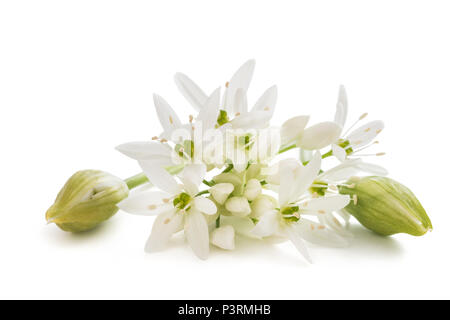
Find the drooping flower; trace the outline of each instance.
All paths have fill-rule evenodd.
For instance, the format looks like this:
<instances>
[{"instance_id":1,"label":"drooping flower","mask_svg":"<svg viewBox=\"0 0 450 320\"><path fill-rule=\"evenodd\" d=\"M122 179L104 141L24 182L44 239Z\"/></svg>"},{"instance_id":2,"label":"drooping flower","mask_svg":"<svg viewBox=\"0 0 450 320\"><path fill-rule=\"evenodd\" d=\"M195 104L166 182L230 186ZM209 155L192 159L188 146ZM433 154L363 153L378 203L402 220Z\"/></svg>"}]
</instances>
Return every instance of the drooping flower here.
<instances>
[{"instance_id":1,"label":"drooping flower","mask_svg":"<svg viewBox=\"0 0 450 320\"><path fill-rule=\"evenodd\" d=\"M275 109L277 97L277 87L273 86L266 90L251 109L252 110L248 110L247 93L253 74L255 66L255 60L249 60L240 67L226 84L219 112L218 125L230 124L233 129L257 129L266 127L269 123L273 115ZM181 93L196 110L202 110L206 99L206 95L202 89L187 76L178 72L175 76L175 81Z\"/></svg>"},{"instance_id":2,"label":"drooping flower","mask_svg":"<svg viewBox=\"0 0 450 320\"><path fill-rule=\"evenodd\" d=\"M349 197L344 195L338 195L318 197L314 197L309 191L320 170L321 160L321 154L317 152L306 166L304 166L298 162L289 161L283 162L279 165L280 175L280 180L278 198L279 206L278 210L272 210L263 215L252 232L256 235L263 237L279 234L289 238L299 252L311 263L311 259L304 243L303 239L310 242L331 246L342 246L347 244L346 240L322 224L305 218L305 216L311 216L315 217L344 208L350 201Z\"/></svg>"},{"instance_id":3,"label":"drooping flower","mask_svg":"<svg viewBox=\"0 0 450 320\"><path fill-rule=\"evenodd\" d=\"M208 224L204 215L214 215L217 211L215 204L208 198L198 195L199 191L198 187L204 177L206 170L204 165L199 165L195 164L186 166L179 176L181 183L178 183L175 178L159 167L143 162L143 169L152 183L163 191L157 191L147 190L134 193L118 204L121 209L131 214L144 215L157 215L152 230L145 247L146 251L151 252L158 251L164 248L166 244L172 235L177 232L184 229L187 240L194 253L201 259L206 259L209 252L209 237Z\"/></svg>"}]
</instances>

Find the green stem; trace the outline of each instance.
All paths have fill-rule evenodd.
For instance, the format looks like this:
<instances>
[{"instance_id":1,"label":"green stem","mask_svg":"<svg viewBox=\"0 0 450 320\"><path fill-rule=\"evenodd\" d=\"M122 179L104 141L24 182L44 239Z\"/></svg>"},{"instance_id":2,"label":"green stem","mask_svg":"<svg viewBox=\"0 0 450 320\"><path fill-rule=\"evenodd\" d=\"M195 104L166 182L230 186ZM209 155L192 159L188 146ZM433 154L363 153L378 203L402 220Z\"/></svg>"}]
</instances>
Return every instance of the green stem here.
<instances>
[{"instance_id":1,"label":"green stem","mask_svg":"<svg viewBox=\"0 0 450 320\"><path fill-rule=\"evenodd\" d=\"M286 146L281 148L278 152L278 154L280 154L292 149L296 148L296 144L291 144L293 145Z\"/></svg>"},{"instance_id":2,"label":"green stem","mask_svg":"<svg viewBox=\"0 0 450 320\"><path fill-rule=\"evenodd\" d=\"M219 215L216 220L216 228L219 228L220 226L220 215Z\"/></svg>"},{"instance_id":3,"label":"green stem","mask_svg":"<svg viewBox=\"0 0 450 320\"><path fill-rule=\"evenodd\" d=\"M149 182L149 180L145 174L144 173L140 173L129 178L125 179L125 181L129 189L130 190L136 187L145 183Z\"/></svg>"},{"instance_id":4,"label":"green stem","mask_svg":"<svg viewBox=\"0 0 450 320\"><path fill-rule=\"evenodd\" d=\"M130 190L139 186L146 183L150 182L145 173L140 173L126 179L125 180L126 183L129 189ZM178 165L174 166L168 167L166 169L171 175L178 173L182 171L184 167L184 165Z\"/></svg>"}]
</instances>

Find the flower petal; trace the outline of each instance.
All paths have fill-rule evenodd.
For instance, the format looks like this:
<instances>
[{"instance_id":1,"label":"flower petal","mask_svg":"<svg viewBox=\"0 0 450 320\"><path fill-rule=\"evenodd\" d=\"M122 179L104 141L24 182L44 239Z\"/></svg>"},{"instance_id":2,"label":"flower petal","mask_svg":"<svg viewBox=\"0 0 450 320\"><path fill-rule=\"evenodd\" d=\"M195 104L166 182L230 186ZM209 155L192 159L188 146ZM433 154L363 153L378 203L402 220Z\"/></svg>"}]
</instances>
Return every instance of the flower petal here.
<instances>
[{"instance_id":1,"label":"flower petal","mask_svg":"<svg viewBox=\"0 0 450 320\"><path fill-rule=\"evenodd\" d=\"M333 122L323 122L312 126L304 130L303 135L296 144L300 147L309 150L316 150L321 149L329 145L338 139L341 132L341 127L337 124Z\"/></svg>"},{"instance_id":2,"label":"flower petal","mask_svg":"<svg viewBox=\"0 0 450 320\"><path fill-rule=\"evenodd\" d=\"M205 131L209 129L213 129L217 121L219 111L220 99L220 86L207 98L199 113L197 117L196 122L201 121L202 125L202 129Z\"/></svg>"},{"instance_id":3,"label":"flower petal","mask_svg":"<svg viewBox=\"0 0 450 320\"><path fill-rule=\"evenodd\" d=\"M278 212L274 210L269 212L268 212L262 216L260 218L258 222L254 228L251 231L252 234L258 237L265 237L273 235L278 232L279 228Z\"/></svg>"},{"instance_id":4,"label":"flower petal","mask_svg":"<svg viewBox=\"0 0 450 320\"><path fill-rule=\"evenodd\" d=\"M147 190L143 192L133 192L129 194L129 196L117 204L120 209L128 213L139 215L157 215L163 212L166 212L173 209L172 202L169 202L171 195L167 193L159 191L151 191Z\"/></svg>"},{"instance_id":5,"label":"flower petal","mask_svg":"<svg viewBox=\"0 0 450 320\"><path fill-rule=\"evenodd\" d=\"M336 108L335 119L334 121L343 128L345 124L347 116L348 108L348 103L346 91L344 86L342 84L339 89L339 92L337 104Z\"/></svg>"},{"instance_id":6,"label":"flower petal","mask_svg":"<svg viewBox=\"0 0 450 320\"><path fill-rule=\"evenodd\" d=\"M169 139L172 132L182 126L181 122L178 117L174 111L170 106L161 96L154 94L153 97L156 110L159 120L162 126L164 131L163 136L164 138Z\"/></svg>"},{"instance_id":7,"label":"flower petal","mask_svg":"<svg viewBox=\"0 0 450 320\"><path fill-rule=\"evenodd\" d=\"M287 120L283 124L281 128L281 145L289 144L295 141L302 136L305 128L309 120L309 116L298 116Z\"/></svg>"},{"instance_id":8,"label":"flower petal","mask_svg":"<svg viewBox=\"0 0 450 320\"><path fill-rule=\"evenodd\" d=\"M216 202L222 205L224 204L228 197L234 189L234 188L233 184L229 183L218 183L214 185L209 189L210 193Z\"/></svg>"},{"instance_id":9,"label":"flower petal","mask_svg":"<svg viewBox=\"0 0 450 320\"><path fill-rule=\"evenodd\" d=\"M289 200L290 202L294 202L298 200L301 196L305 194L308 189L317 177L320 170L321 164L321 157L320 152L316 152L310 162L304 167L300 165L293 173L293 180L288 187L290 187ZM284 182L281 183L284 184Z\"/></svg>"},{"instance_id":10,"label":"flower petal","mask_svg":"<svg viewBox=\"0 0 450 320\"><path fill-rule=\"evenodd\" d=\"M255 179L250 179L249 181L248 179L246 186L245 185L244 195L249 201L253 201L255 199L261 194L262 188L260 183L259 180Z\"/></svg>"},{"instance_id":11,"label":"flower petal","mask_svg":"<svg viewBox=\"0 0 450 320\"><path fill-rule=\"evenodd\" d=\"M151 233L146 243L145 247L145 251L149 252L153 252L162 250L166 245L168 241L172 235L180 230L182 223L183 219L182 215L178 214L175 210L171 210L171 211L163 213L157 216L152 227Z\"/></svg>"},{"instance_id":12,"label":"flower petal","mask_svg":"<svg viewBox=\"0 0 450 320\"><path fill-rule=\"evenodd\" d=\"M247 113L241 114L232 119L231 122L233 129L242 129L244 130L249 129L261 129L267 127L270 121L271 117L269 113L262 111L252 111Z\"/></svg>"},{"instance_id":13,"label":"flower petal","mask_svg":"<svg viewBox=\"0 0 450 320\"><path fill-rule=\"evenodd\" d=\"M384 123L380 120L376 120L368 123L356 129L350 133L347 137L351 144L353 148L359 148L364 146L368 144L382 131L384 127Z\"/></svg>"},{"instance_id":14,"label":"flower petal","mask_svg":"<svg viewBox=\"0 0 450 320\"><path fill-rule=\"evenodd\" d=\"M343 161L345 160L347 155L345 149L341 147L336 144L332 144L331 149L333 154L338 160Z\"/></svg>"},{"instance_id":15,"label":"flower petal","mask_svg":"<svg viewBox=\"0 0 450 320\"><path fill-rule=\"evenodd\" d=\"M138 160L156 160L165 162L169 165L172 164L172 148L166 144L158 142L149 142L133 142L122 144L116 147L118 151L133 159Z\"/></svg>"},{"instance_id":16,"label":"flower petal","mask_svg":"<svg viewBox=\"0 0 450 320\"><path fill-rule=\"evenodd\" d=\"M217 208L213 201L207 198L203 197L195 197L193 201L194 201L194 205L197 210L205 214L209 215L213 215L217 213Z\"/></svg>"},{"instance_id":17,"label":"flower petal","mask_svg":"<svg viewBox=\"0 0 450 320\"><path fill-rule=\"evenodd\" d=\"M340 236L336 233L327 228L323 225L306 219L301 219L295 226L296 233L300 235L304 239L309 242L320 245L332 247L344 247L349 245L348 241L344 238Z\"/></svg>"},{"instance_id":18,"label":"flower petal","mask_svg":"<svg viewBox=\"0 0 450 320\"><path fill-rule=\"evenodd\" d=\"M153 184L160 189L168 193L173 195L177 194L182 191L180 186L172 175L167 172L164 168L157 165L152 161L146 160L140 160L139 164L150 181Z\"/></svg>"},{"instance_id":19,"label":"flower petal","mask_svg":"<svg viewBox=\"0 0 450 320\"><path fill-rule=\"evenodd\" d=\"M232 77L229 82L225 97L225 104L226 108L234 114L237 111L234 111L231 104L234 102L234 98L237 90L241 88L246 93L250 84L253 75L255 64L255 60L249 60L240 67Z\"/></svg>"},{"instance_id":20,"label":"flower petal","mask_svg":"<svg viewBox=\"0 0 450 320\"><path fill-rule=\"evenodd\" d=\"M324 214L342 209L351 201L348 195L333 195L331 196L326 196L307 200L299 204L301 211L305 211L312 212L318 214Z\"/></svg>"},{"instance_id":21,"label":"flower petal","mask_svg":"<svg viewBox=\"0 0 450 320\"><path fill-rule=\"evenodd\" d=\"M211 243L220 248L227 250L233 250L235 247L235 233L234 229L231 225L227 225L216 229L211 233Z\"/></svg>"},{"instance_id":22,"label":"flower petal","mask_svg":"<svg viewBox=\"0 0 450 320\"><path fill-rule=\"evenodd\" d=\"M201 213L196 210L191 210L186 216L184 229L187 240L190 246L194 252L199 258L203 260L207 259L209 252L209 237L208 226L205 217Z\"/></svg>"},{"instance_id":23,"label":"flower petal","mask_svg":"<svg viewBox=\"0 0 450 320\"><path fill-rule=\"evenodd\" d=\"M238 88L234 97L233 106L234 106L234 110L236 114L242 114L247 113L248 109L248 105L246 93L242 88Z\"/></svg>"},{"instance_id":24,"label":"flower petal","mask_svg":"<svg viewBox=\"0 0 450 320\"><path fill-rule=\"evenodd\" d=\"M284 231L286 235L291 241L294 245L295 247L303 256L308 262L313 263L305 244L298 231L296 227L290 226L289 226L284 228Z\"/></svg>"},{"instance_id":25,"label":"flower petal","mask_svg":"<svg viewBox=\"0 0 450 320\"><path fill-rule=\"evenodd\" d=\"M179 176L184 185L185 188L188 193L193 196L198 192L198 187L201 183L206 173L206 166L203 164L190 164L185 167Z\"/></svg>"},{"instance_id":26,"label":"flower petal","mask_svg":"<svg viewBox=\"0 0 450 320\"><path fill-rule=\"evenodd\" d=\"M277 86L275 85L266 90L263 94L257 101L251 111L264 111L269 113L271 118L272 117L274 112L277 100Z\"/></svg>"},{"instance_id":27,"label":"flower petal","mask_svg":"<svg viewBox=\"0 0 450 320\"><path fill-rule=\"evenodd\" d=\"M178 88L182 94L188 101L196 110L201 110L207 99L207 95L186 75L181 73L177 73L174 77L175 82Z\"/></svg>"}]
</instances>

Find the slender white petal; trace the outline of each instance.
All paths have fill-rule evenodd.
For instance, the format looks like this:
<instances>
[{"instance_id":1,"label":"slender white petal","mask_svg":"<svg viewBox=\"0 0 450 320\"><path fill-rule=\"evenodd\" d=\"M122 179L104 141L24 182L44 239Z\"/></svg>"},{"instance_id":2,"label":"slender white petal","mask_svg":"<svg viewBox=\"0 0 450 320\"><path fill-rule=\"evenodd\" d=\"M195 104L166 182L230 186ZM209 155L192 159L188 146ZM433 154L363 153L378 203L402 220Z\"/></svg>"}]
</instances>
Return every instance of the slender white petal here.
<instances>
[{"instance_id":1,"label":"slender white petal","mask_svg":"<svg viewBox=\"0 0 450 320\"><path fill-rule=\"evenodd\" d=\"M171 210L171 211L163 213L157 216L152 227L152 230L150 235L145 246L145 251L149 252L153 252L161 250L165 247L168 241L173 234L179 230L182 224L183 219L182 215L177 213L175 210Z\"/></svg>"},{"instance_id":2,"label":"slender white petal","mask_svg":"<svg viewBox=\"0 0 450 320\"><path fill-rule=\"evenodd\" d=\"M251 112L245 113L235 117L231 122L233 129L261 129L267 127L270 121L271 117L269 113L262 111L253 111Z\"/></svg>"},{"instance_id":3,"label":"slender white petal","mask_svg":"<svg viewBox=\"0 0 450 320\"><path fill-rule=\"evenodd\" d=\"M178 88L182 94L188 101L196 110L201 110L207 99L207 95L187 76L181 73L177 73L174 77L175 82Z\"/></svg>"},{"instance_id":4,"label":"slender white petal","mask_svg":"<svg viewBox=\"0 0 450 320\"><path fill-rule=\"evenodd\" d=\"M205 131L209 129L213 129L217 121L219 111L220 97L220 86L207 98L202 108L199 112L198 116L196 120L201 121L202 125L202 129Z\"/></svg>"},{"instance_id":5,"label":"slender white petal","mask_svg":"<svg viewBox=\"0 0 450 320\"><path fill-rule=\"evenodd\" d=\"M234 102L233 102L235 114L243 114L248 112L248 105L246 93L243 88L238 88L234 97Z\"/></svg>"},{"instance_id":6,"label":"slender white petal","mask_svg":"<svg viewBox=\"0 0 450 320\"><path fill-rule=\"evenodd\" d=\"M276 205L276 200L272 197L271 196L262 194L253 201L252 201L251 205L251 209L252 211L251 216L255 218L258 218L262 216L266 213L271 211L275 209Z\"/></svg>"},{"instance_id":7,"label":"slender white petal","mask_svg":"<svg viewBox=\"0 0 450 320\"><path fill-rule=\"evenodd\" d=\"M335 232L340 236L349 239L353 238L353 234L346 228L347 224L347 223L343 225L333 214L325 214L327 215L322 215L318 217L320 223L327 226L329 228L334 232Z\"/></svg>"},{"instance_id":8,"label":"slender white petal","mask_svg":"<svg viewBox=\"0 0 450 320\"><path fill-rule=\"evenodd\" d=\"M191 210L187 215L186 213L184 229L187 240L194 253L201 259L205 260L208 256L209 252L209 237L208 226L205 217L201 213L196 210Z\"/></svg>"},{"instance_id":9,"label":"slender white petal","mask_svg":"<svg viewBox=\"0 0 450 320\"><path fill-rule=\"evenodd\" d=\"M301 163L309 162L312 158L313 154L313 151L311 150L300 149L299 153L300 155L300 159Z\"/></svg>"},{"instance_id":10,"label":"slender white petal","mask_svg":"<svg viewBox=\"0 0 450 320\"><path fill-rule=\"evenodd\" d=\"M341 161L345 161L347 155L345 149L341 147L336 144L332 144L331 148L334 156L339 160Z\"/></svg>"},{"instance_id":11,"label":"slender white petal","mask_svg":"<svg viewBox=\"0 0 450 320\"><path fill-rule=\"evenodd\" d=\"M227 225L216 229L211 233L211 243L218 247L219 247L226 250L233 250L235 247L235 233L234 229L231 225Z\"/></svg>"},{"instance_id":12,"label":"slender white petal","mask_svg":"<svg viewBox=\"0 0 450 320\"><path fill-rule=\"evenodd\" d=\"M181 192L181 187L177 182L174 177L167 172L163 167L157 166L154 162L147 160L140 160L139 164L146 175L151 182L153 184L160 189L170 194L174 195Z\"/></svg>"},{"instance_id":13,"label":"slender white petal","mask_svg":"<svg viewBox=\"0 0 450 320\"><path fill-rule=\"evenodd\" d=\"M277 100L277 86L274 85L265 91L262 96L258 99L251 111L263 111L267 112L272 116L274 112Z\"/></svg>"},{"instance_id":14,"label":"slender white petal","mask_svg":"<svg viewBox=\"0 0 450 320\"><path fill-rule=\"evenodd\" d=\"M219 183L215 185L214 185L209 189L210 193L216 202L220 204L224 204L228 197L234 189L234 188L233 184L229 183Z\"/></svg>"},{"instance_id":15,"label":"slender white petal","mask_svg":"<svg viewBox=\"0 0 450 320\"><path fill-rule=\"evenodd\" d=\"M384 168L378 165L364 162L360 161L362 162L358 162L355 167L359 170L363 172L368 173L373 175L382 176L386 176L388 173L388 171Z\"/></svg>"},{"instance_id":16,"label":"slender white petal","mask_svg":"<svg viewBox=\"0 0 450 320\"><path fill-rule=\"evenodd\" d=\"M316 150L321 149L329 145L338 139L342 129L339 125L333 122L322 122L305 129L302 136L297 143L299 147L310 150Z\"/></svg>"},{"instance_id":17,"label":"slender white petal","mask_svg":"<svg viewBox=\"0 0 450 320\"><path fill-rule=\"evenodd\" d=\"M242 89L246 93L250 84L253 75L255 64L255 60L249 60L240 67L232 77L229 82L228 87L226 91L225 101L227 109L234 114L235 112L233 109L231 104L233 103L236 92L238 89Z\"/></svg>"},{"instance_id":18,"label":"slender white petal","mask_svg":"<svg viewBox=\"0 0 450 320\"><path fill-rule=\"evenodd\" d=\"M294 245L295 247L303 256L308 262L313 263L305 244L298 231L295 227L291 226L286 226L288 227L283 228L283 230L288 238L289 238Z\"/></svg>"},{"instance_id":19,"label":"slender white petal","mask_svg":"<svg viewBox=\"0 0 450 320\"><path fill-rule=\"evenodd\" d=\"M346 91L344 86L342 84L339 89L338 101L337 103L335 117L335 122L343 128L345 124L347 116L348 108L348 103Z\"/></svg>"},{"instance_id":20,"label":"slender white petal","mask_svg":"<svg viewBox=\"0 0 450 320\"><path fill-rule=\"evenodd\" d=\"M222 215L220 219L221 225L223 226L228 225L232 226L237 234L247 237L256 239L260 239L260 237L253 234L251 232L255 226L255 225L252 220L248 217L244 217L226 216Z\"/></svg>"},{"instance_id":21,"label":"slender white petal","mask_svg":"<svg viewBox=\"0 0 450 320\"><path fill-rule=\"evenodd\" d=\"M194 201L194 207L199 211L205 214L209 215L213 215L217 213L217 208L213 201L207 198L203 197L195 197L193 201Z\"/></svg>"},{"instance_id":22,"label":"slender white petal","mask_svg":"<svg viewBox=\"0 0 450 320\"><path fill-rule=\"evenodd\" d=\"M160 122L164 130L163 135L164 138L169 139L172 132L182 126L181 122L176 114L169 104L164 100L161 96L154 94L153 98L154 100L155 108Z\"/></svg>"},{"instance_id":23,"label":"slender white petal","mask_svg":"<svg viewBox=\"0 0 450 320\"><path fill-rule=\"evenodd\" d=\"M293 187L297 177L296 178L297 173L300 169L300 165L297 160L296 162L288 161L282 161L279 165L279 190L278 195L279 205L282 207L286 206L289 202L296 199L292 199Z\"/></svg>"},{"instance_id":24,"label":"slender white petal","mask_svg":"<svg viewBox=\"0 0 450 320\"><path fill-rule=\"evenodd\" d=\"M330 230L323 225L306 219L302 219L295 224L295 229L297 234L307 241L315 244L332 247L344 247L348 245L348 241L344 238L340 236L336 233Z\"/></svg>"},{"instance_id":25,"label":"slender white petal","mask_svg":"<svg viewBox=\"0 0 450 320\"><path fill-rule=\"evenodd\" d=\"M156 215L173 209L172 201L169 201L171 195L164 192L147 190L142 192L133 192L126 198L117 204L120 209L128 213L139 215Z\"/></svg>"},{"instance_id":26,"label":"slender white petal","mask_svg":"<svg viewBox=\"0 0 450 320\"><path fill-rule=\"evenodd\" d=\"M279 231L279 221L278 212L275 210L271 210L273 211L268 212L262 216L260 218L258 222L254 228L251 231L252 234L258 237L265 237L273 235Z\"/></svg>"},{"instance_id":27,"label":"slender white petal","mask_svg":"<svg viewBox=\"0 0 450 320\"><path fill-rule=\"evenodd\" d=\"M380 120L376 120L368 123L356 129L349 134L347 138L350 142L353 148L357 148L362 147L368 144L382 131L384 127L384 123Z\"/></svg>"},{"instance_id":28,"label":"slender white petal","mask_svg":"<svg viewBox=\"0 0 450 320\"><path fill-rule=\"evenodd\" d=\"M193 197L198 192L198 187L201 183L206 173L206 166L203 164L190 164L185 167L179 176L184 185L186 191Z\"/></svg>"},{"instance_id":29,"label":"slender white petal","mask_svg":"<svg viewBox=\"0 0 450 320\"><path fill-rule=\"evenodd\" d=\"M158 162L163 161L170 165L172 162L171 158L172 156L172 148L166 144L158 142L149 142L133 142L122 144L116 147L118 151L133 159L138 160L158 160Z\"/></svg>"},{"instance_id":30,"label":"slender white petal","mask_svg":"<svg viewBox=\"0 0 450 320\"><path fill-rule=\"evenodd\" d=\"M301 211L305 210L314 212L320 214L324 214L342 209L350 202L350 197L347 195L333 195L331 196L326 196L307 200L299 204Z\"/></svg>"},{"instance_id":31,"label":"slender white petal","mask_svg":"<svg viewBox=\"0 0 450 320\"><path fill-rule=\"evenodd\" d=\"M282 124L281 131L280 136L281 134L281 145L289 144L295 142L298 138L302 136L305 128L309 120L309 116L298 116L287 120Z\"/></svg>"},{"instance_id":32,"label":"slender white petal","mask_svg":"<svg viewBox=\"0 0 450 320\"><path fill-rule=\"evenodd\" d=\"M317 177L320 170L321 164L321 157L320 152L316 152L310 162L304 167L300 165L294 173L294 177L293 181L290 186L291 189L289 197L289 202L294 202L305 193Z\"/></svg>"}]
</instances>

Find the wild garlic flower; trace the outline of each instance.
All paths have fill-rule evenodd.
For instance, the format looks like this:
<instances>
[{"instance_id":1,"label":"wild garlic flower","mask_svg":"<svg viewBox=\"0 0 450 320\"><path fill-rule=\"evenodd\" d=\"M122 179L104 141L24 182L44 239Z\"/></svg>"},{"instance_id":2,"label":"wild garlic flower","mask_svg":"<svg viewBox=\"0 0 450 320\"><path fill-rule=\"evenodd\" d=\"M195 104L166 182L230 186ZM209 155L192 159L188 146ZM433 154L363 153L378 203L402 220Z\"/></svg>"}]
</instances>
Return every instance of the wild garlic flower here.
<instances>
[{"instance_id":1,"label":"wild garlic flower","mask_svg":"<svg viewBox=\"0 0 450 320\"><path fill-rule=\"evenodd\" d=\"M343 195L339 195L318 197L311 194L309 190L313 184L320 170L321 160L320 152L316 152L310 162L305 167L297 161L281 161L279 168L280 179L278 196L279 208L266 212L259 220L252 232L255 235L262 237L278 234L289 238L299 252L310 262L312 261L303 240L323 245L334 246L343 246L347 245L346 239L335 233L324 225L305 218L305 216L319 217L327 213L342 209L348 204L350 200L349 196Z\"/></svg>"},{"instance_id":2,"label":"wild garlic flower","mask_svg":"<svg viewBox=\"0 0 450 320\"><path fill-rule=\"evenodd\" d=\"M373 141L384 128L383 122L379 120L372 121L355 129L353 129L361 120L365 119L368 114L364 112L357 120L354 124L340 134L338 138L332 143L332 151L333 155L340 160L343 161L349 156L358 157L365 156L360 152L374 144L378 144L378 141ZM335 116L335 122L343 129L346 123L348 109L348 101L346 91L344 86L340 86ZM385 154L384 153L376 153L368 155L380 156Z\"/></svg>"},{"instance_id":3,"label":"wild garlic flower","mask_svg":"<svg viewBox=\"0 0 450 320\"><path fill-rule=\"evenodd\" d=\"M119 208L131 214L144 215L157 215L152 230L145 247L146 251L151 252L158 251L164 248L171 236L175 233L183 229L189 244L196 255L201 259L206 259L209 252L209 233L207 220L204 215L215 215L217 211L215 204L209 199L198 194L199 190L198 188L206 172L204 165L190 165L185 167L179 176L181 183L178 183L175 178L171 176L167 176L163 170L156 170L149 173L149 178L152 183L163 191L152 191L147 190L134 193L118 204Z\"/></svg>"},{"instance_id":4,"label":"wild garlic flower","mask_svg":"<svg viewBox=\"0 0 450 320\"><path fill-rule=\"evenodd\" d=\"M401 186L377 179L388 174L384 168L362 161L362 150L375 143L374 139L383 128L382 121L373 121L354 130L354 126L367 115L365 114L344 132L348 103L344 87L340 87L335 120L310 125L310 116L296 115L284 122L280 128L272 127L270 123L275 110L278 92L276 85L267 89L251 108L248 107L247 92L253 75L255 64L254 60L249 60L238 69L226 84L223 92L219 86L209 96L185 74L175 74L175 83L196 112L183 121L162 96L154 95L155 110L163 130L150 141L129 142L118 146L119 151L138 162L143 172L137 179L126 180L129 186L134 187L147 182L158 189L143 188L131 191L129 196L118 204L121 209L132 214L157 216L145 248L150 252L161 250L175 233L182 231L195 254L202 259L207 259L211 244L225 250L232 250L239 245L237 235L259 239L272 236L290 240L307 261L311 261L306 242L335 247L345 246L351 243L351 234L347 228L351 214L369 228L383 234L403 232L419 235L431 228L431 223L422 207L416 201L412 207L409 203L414 196ZM300 148L300 159L279 159L278 155L294 148ZM367 184L355 185L350 178L361 174L376 176ZM392 205L383 204L383 199L393 199L404 208L396 218ZM330 155L340 159L338 166L322 165ZM410 221L422 223L423 229L417 224L412 227ZM385 208L392 211L388 214L381 214Z\"/></svg>"}]
</instances>

